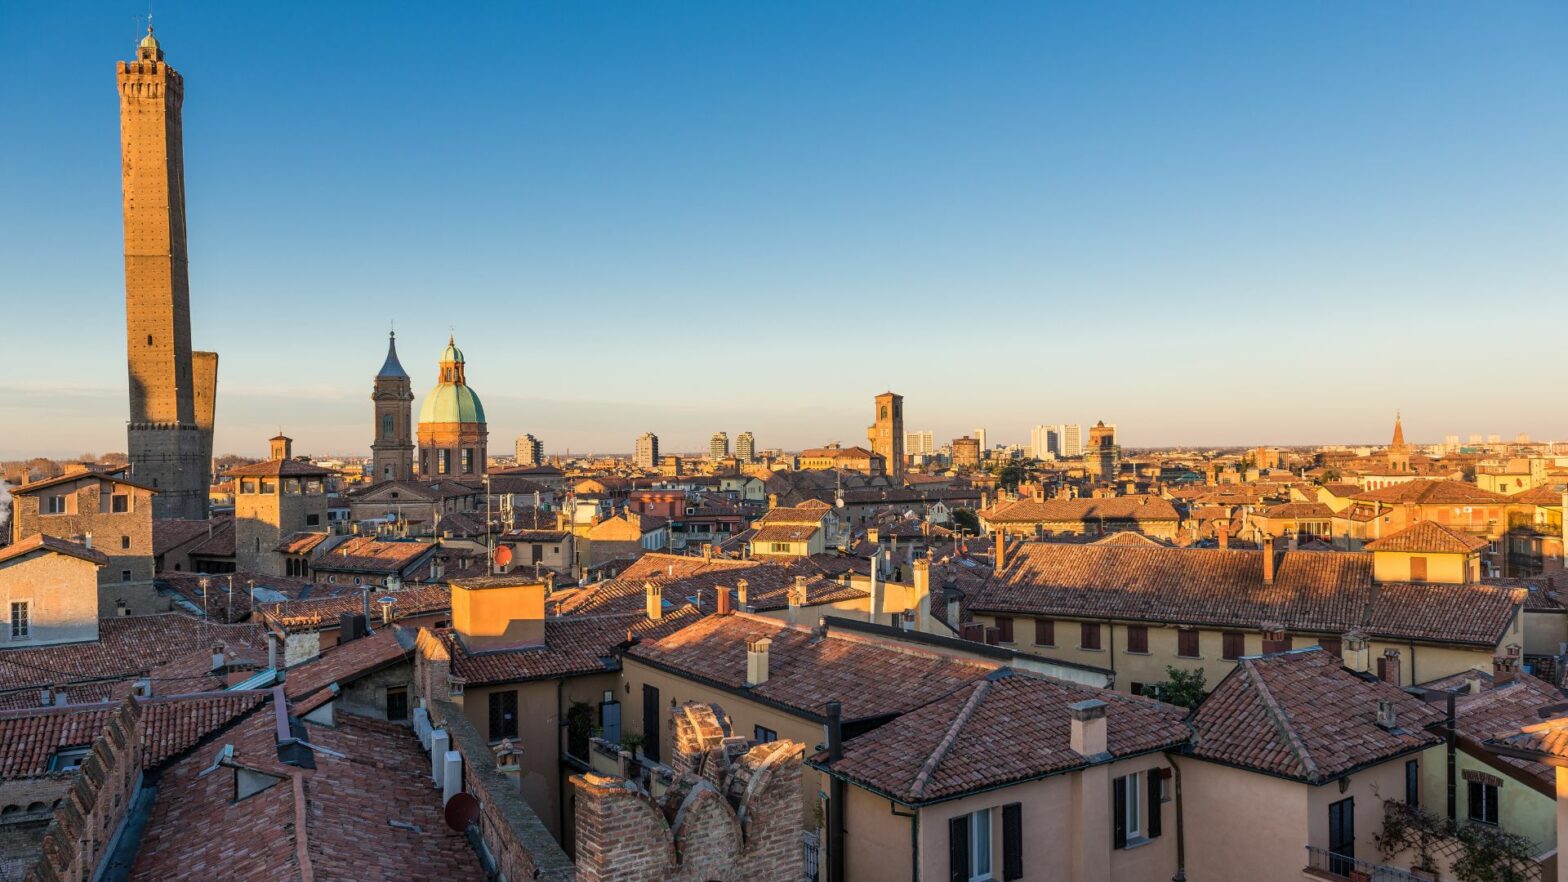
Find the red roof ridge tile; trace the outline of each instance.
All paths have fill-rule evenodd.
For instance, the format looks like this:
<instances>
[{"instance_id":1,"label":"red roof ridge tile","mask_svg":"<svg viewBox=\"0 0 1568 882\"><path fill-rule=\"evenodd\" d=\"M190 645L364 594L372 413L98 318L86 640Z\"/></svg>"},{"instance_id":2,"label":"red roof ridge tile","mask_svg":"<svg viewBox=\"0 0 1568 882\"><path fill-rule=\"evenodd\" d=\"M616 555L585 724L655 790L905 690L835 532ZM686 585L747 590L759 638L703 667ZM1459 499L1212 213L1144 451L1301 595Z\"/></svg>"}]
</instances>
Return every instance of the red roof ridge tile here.
<instances>
[{"instance_id":1,"label":"red roof ridge tile","mask_svg":"<svg viewBox=\"0 0 1568 882\"><path fill-rule=\"evenodd\" d=\"M1309 780L1316 780L1319 774L1318 767L1307 748L1300 740L1285 711L1278 703L1264 680L1253 665L1253 659L1242 659L1241 664L1250 682L1257 691L1265 709L1277 733L1283 738L1306 772ZM1302 651L1317 651L1315 648Z\"/></svg>"}]
</instances>

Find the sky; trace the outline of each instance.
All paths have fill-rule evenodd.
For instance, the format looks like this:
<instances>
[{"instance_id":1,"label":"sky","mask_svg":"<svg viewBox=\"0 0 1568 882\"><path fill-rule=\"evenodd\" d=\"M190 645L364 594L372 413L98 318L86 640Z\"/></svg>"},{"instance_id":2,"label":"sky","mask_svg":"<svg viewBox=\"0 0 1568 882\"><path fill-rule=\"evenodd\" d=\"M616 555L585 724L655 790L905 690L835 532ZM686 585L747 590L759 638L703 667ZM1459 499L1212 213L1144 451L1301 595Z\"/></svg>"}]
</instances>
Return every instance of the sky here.
<instances>
[{"instance_id":1,"label":"sky","mask_svg":"<svg viewBox=\"0 0 1568 882\"><path fill-rule=\"evenodd\" d=\"M1568 285L1568 7L1565 3L1100 2L205 3L156 0L154 23L169 62L185 76L184 134L194 346L220 352L217 451L257 455L280 427L310 454L367 454L373 428L370 391L392 325L419 397L435 382L439 351L454 333L488 414L493 454L530 431L552 452L627 451L649 429L668 451L705 449L710 432L753 430L761 448L864 443L876 392L904 394L907 427L948 439L984 426L992 443L1026 443L1033 424L1113 422L1124 445L1385 442L1398 409L1414 442L1480 432L1568 439L1568 413L1559 395ZM123 450L127 403L115 61L131 58L146 21L144 4L0 1L0 51L8 70L0 148L0 458Z\"/></svg>"}]
</instances>

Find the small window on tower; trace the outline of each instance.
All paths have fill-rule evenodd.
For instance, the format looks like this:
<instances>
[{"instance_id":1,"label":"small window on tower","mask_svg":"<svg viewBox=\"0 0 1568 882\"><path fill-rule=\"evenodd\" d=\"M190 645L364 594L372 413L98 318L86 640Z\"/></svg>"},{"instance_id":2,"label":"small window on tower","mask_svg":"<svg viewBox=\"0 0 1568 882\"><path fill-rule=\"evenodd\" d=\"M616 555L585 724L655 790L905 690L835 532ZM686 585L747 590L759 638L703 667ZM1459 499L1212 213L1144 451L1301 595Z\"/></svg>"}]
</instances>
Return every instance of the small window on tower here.
<instances>
[{"instance_id":1,"label":"small window on tower","mask_svg":"<svg viewBox=\"0 0 1568 882\"><path fill-rule=\"evenodd\" d=\"M147 337L147 344L149 347L153 345L153 336L149 334Z\"/></svg>"}]
</instances>

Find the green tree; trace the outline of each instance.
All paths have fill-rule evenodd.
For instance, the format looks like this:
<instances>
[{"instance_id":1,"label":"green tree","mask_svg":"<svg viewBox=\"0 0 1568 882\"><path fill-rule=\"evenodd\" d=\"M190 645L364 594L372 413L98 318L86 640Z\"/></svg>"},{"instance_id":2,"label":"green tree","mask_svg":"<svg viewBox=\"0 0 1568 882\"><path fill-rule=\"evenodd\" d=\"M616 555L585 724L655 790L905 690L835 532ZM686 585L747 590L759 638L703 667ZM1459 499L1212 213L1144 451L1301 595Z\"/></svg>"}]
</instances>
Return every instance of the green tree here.
<instances>
[{"instance_id":1,"label":"green tree","mask_svg":"<svg viewBox=\"0 0 1568 882\"><path fill-rule=\"evenodd\" d=\"M1205 696L1205 673L1200 667L1187 671L1171 666L1167 666L1167 680L1145 687L1144 693L1167 703L1191 709L1195 709Z\"/></svg>"},{"instance_id":2,"label":"green tree","mask_svg":"<svg viewBox=\"0 0 1568 882\"><path fill-rule=\"evenodd\" d=\"M966 508L954 508L952 515L954 524L960 531L978 535L980 531L980 525L977 514L974 510Z\"/></svg>"}]
</instances>

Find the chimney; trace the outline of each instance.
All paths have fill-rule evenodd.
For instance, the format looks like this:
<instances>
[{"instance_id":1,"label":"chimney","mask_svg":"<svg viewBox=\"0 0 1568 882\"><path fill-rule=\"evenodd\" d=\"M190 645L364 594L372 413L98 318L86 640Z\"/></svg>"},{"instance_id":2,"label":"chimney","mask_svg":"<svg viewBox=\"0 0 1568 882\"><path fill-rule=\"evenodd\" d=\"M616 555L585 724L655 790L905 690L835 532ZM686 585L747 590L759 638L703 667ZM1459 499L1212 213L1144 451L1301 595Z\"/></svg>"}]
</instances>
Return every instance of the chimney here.
<instances>
[{"instance_id":1,"label":"chimney","mask_svg":"<svg viewBox=\"0 0 1568 882\"><path fill-rule=\"evenodd\" d=\"M747 608L749 603L749 596L748 592L749 584L748 580L744 578L739 578L736 584L736 602L739 607L743 609Z\"/></svg>"},{"instance_id":2,"label":"chimney","mask_svg":"<svg viewBox=\"0 0 1568 882\"><path fill-rule=\"evenodd\" d=\"M704 561L712 561L712 543L702 543L702 557Z\"/></svg>"},{"instance_id":3,"label":"chimney","mask_svg":"<svg viewBox=\"0 0 1568 882\"><path fill-rule=\"evenodd\" d=\"M913 577L914 591L913 602L915 617L915 630L929 634L932 597L930 583L930 561L920 557L913 562Z\"/></svg>"},{"instance_id":4,"label":"chimney","mask_svg":"<svg viewBox=\"0 0 1568 882\"><path fill-rule=\"evenodd\" d=\"M1400 651L1395 649L1385 649L1383 655L1379 660L1378 678L1395 686L1401 686L1402 680Z\"/></svg>"},{"instance_id":5,"label":"chimney","mask_svg":"<svg viewBox=\"0 0 1568 882\"><path fill-rule=\"evenodd\" d=\"M767 498L768 509L772 510L778 507L779 503L778 493L770 493Z\"/></svg>"},{"instance_id":6,"label":"chimney","mask_svg":"<svg viewBox=\"0 0 1568 882\"><path fill-rule=\"evenodd\" d=\"M1286 534L1287 543L1286 548L1288 552L1293 552L1298 550L1298 537L1295 531L1289 530Z\"/></svg>"},{"instance_id":7,"label":"chimney","mask_svg":"<svg viewBox=\"0 0 1568 882\"><path fill-rule=\"evenodd\" d=\"M275 670L278 668L277 659L278 641L275 634L268 632L266 636L267 649L268 653L268 670Z\"/></svg>"},{"instance_id":8,"label":"chimney","mask_svg":"<svg viewBox=\"0 0 1568 882\"><path fill-rule=\"evenodd\" d=\"M224 668L225 664L225 655L223 646L216 646L212 648L211 665L211 670L216 672Z\"/></svg>"},{"instance_id":9,"label":"chimney","mask_svg":"<svg viewBox=\"0 0 1568 882\"><path fill-rule=\"evenodd\" d=\"M880 535L879 527L867 527L866 536L867 541L873 545L879 545Z\"/></svg>"},{"instance_id":10,"label":"chimney","mask_svg":"<svg viewBox=\"0 0 1568 882\"><path fill-rule=\"evenodd\" d=\"M808 578L804 575L797 575L792 586L788 589L787 594L788 611L787 616L789 624L794 625L800 622L801 609L806 603Z\"/></svg>"},{"instance_id":11,"label":"chimney","mask_svg":"<svg viewBox=\"0 0 1568 882\"><path fill-rule=\"evenodd\" d=\"M869 610L869 621L874 624L878 622L878 617L883 611L885 605L884 598L884 585L879 576L881 551L877 551L871 556Z\"/></svg>"},{"instance_id":12,"label":"chimney","mask_svg":"<svg viewBox=\"0 0 1568 882\"><path fill-rule=\"evenodd\" d=\"M1397 728L1397 719L1395 706L1391 700L1383 699L1378 701L1376 724L1381 728L1391 731Z\"/></svg>"},{"instance_id":13,"label":"chimney","mask_svg":"<svg viewBox=\"0 0 1568 882\"><path fill-rule=\"evenodd\" d=\"M826 729L828 756L830 762L842 759L842 728L841 723L842 715L840 702L833 700L826 703Z\"/></svg>"},{"instance_id":14,"label":"chimney","mask_svg":"<svg viewBox=\"0 0 1568 882\"><path fill-rule=\"evenodd\" d=\"M84 546L89 549L93 549L93 535L90 530L84 534L83 541Z\"/></svg>"},{"instance_id":15,"label":"chimney","mask_svg":"<svg viewBox=\"0 0 1568 882\"><path fill-rule=\"evenodd\" d=\"M1344 667L1356 673L1368 673L1370 666L1370 653L1369 644L1364 635L1355 632L1344 635L1342 649L1342 662Z\"/></svg>"},{"instance_id":16,"label":"chimney","mask_svg":"<svg viewBox=\"0 0 1568 882\"><path fill-rule=\"evenodd\" d=\"M1263 540L1262 556L1263 574L1263 583L1268 584L1274 583L1275 569L1275 552L1274 537L1266 535Z\"/></svg>"},{"instance_id":17,"label":"chimney","mask_svg":"<svg viewBox=\"0 0 1568 882\"><path fill-rule=\"evenodd\" d=\"M1228 549L1229 545L1229 536L1228 523L1222 520L1217 523L1216 529L1218 542L1218 547L1222 549Z\"/></svg>"},{"instance_id":18,"label":"chimney","mask_svg":"<svg viewBox=\"0 0 1568 882\"><path fill-rule=\"evenodd\" d=\"M1517 656L1502 655L1493 657L1493 684L1494 688L1513 682L1517 678L1518 664L1519 660Z\"/></svg>"},{"instance_id":19,"label":"chimney","mask_svg":"<svg viewBox=\"0 0 1568 882\"><path fill-rule=\"evenodd\" d=\"M1477 694L1483 691L1483 682L1477 671L1470 671L1465 678L1466 690L1469 694Z\"/></svg>"},{"instance_id":20,"label":"chimney","mask_svg":"<svg viewBox=\"0 0 1568 882\"><path fill-rule=\"evenodd\" d=\"M998 530L993 536L994 548L994 560L995 570L999 572L1005 568L1007 560L1007 543L1005 531Z\"/></svg>"},{"instance_id":21,"label":"chimney","mask_svg":"<svg viewBox=\"0 0 1568 882\"><path fill-rule=\"evenodd\" d=\"M947 608L947 625L956 632L960 630L961 606L960 599L956 593L947 599L946 610Z\"/></svg>"},{"instance_id":22,"label":"chimney","mask_svg":"<svg viewBox=\"0 0 1568 882\"><path fill-rule=\"evenodd\" d=\"M732 611L731 602L731 595L728 587L720 586L716 590L717 597L716 614L722 616L730 615Z\"/></svg>"},{"instance_id":23,"label":"chimney","mask_svg":"<svg viewBox=\"0 0 1568 882\"><path fill-rule=\"evenodd\" d=\"M769 675L769 657L771 641L768 637L747 641L747 663L746 686L757 686L767 682Z\"/></svg>"},{"instance_id":24,"label":"chimney","mask_svg":"<svg viewBox=\"0 0 1568 882\"><path fill-rule=\"evenodd\" d=\"M662 590L660 586L649 581L645 586L646 616L651 621L659 621L662 617Z\"/></svg>"},{"instance_id":25,"label":"chimney","mask_svg":"<svg viewBox=\"0 0 1568 882\"><path fill-rule=\"evenodd\" d=\"M362 589L362 613L364 620L367 625L371 618L370 585L365 585Z\"/></svg>"},{"instance_id":26,"label":"chimney","mask_svg":"<svg viewBox=\"0 0 1568 882\"><path fill-rule=\"evenodd\" d=\"M1106 703L1098 699L1088 699L1068 706L1071 713L1070 736L1070 748L1087 759L1107 752L1107 742Z\"/></svg>"}]
</instances>

